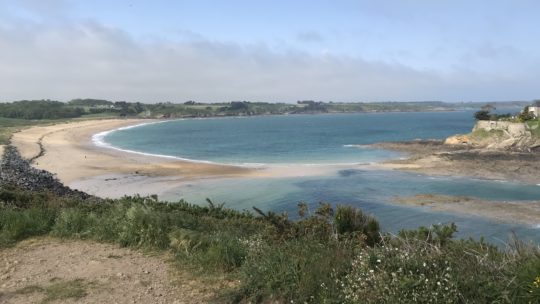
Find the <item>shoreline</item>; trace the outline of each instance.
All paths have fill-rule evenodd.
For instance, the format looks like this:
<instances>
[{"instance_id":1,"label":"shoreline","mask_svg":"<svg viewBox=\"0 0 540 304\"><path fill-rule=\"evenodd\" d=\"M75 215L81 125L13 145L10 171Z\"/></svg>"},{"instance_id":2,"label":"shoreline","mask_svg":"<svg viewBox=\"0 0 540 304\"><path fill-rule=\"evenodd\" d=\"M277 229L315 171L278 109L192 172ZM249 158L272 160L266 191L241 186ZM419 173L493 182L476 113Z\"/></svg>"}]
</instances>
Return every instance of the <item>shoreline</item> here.
<instances>
[{"instance_id":1,"label":"shoreline","mask_svg":"<svg viewBox=\"0 0 540 304\"><path fill-rule=\"evenodd\" d=\"M197 163L146 155L140 155L97 146L92 141L92 136L100 132L111 131L123 127L127 127L139 124L149 120L135 119L108 119L71 122L45 126L34 127L15 133L12 139L12 145L16 147L24 159L33 160L32 166L51 172L64 184L69 185L77 181L92 179L104 181L100 176L115 175L154 177L166 177L174 179L190 179L216 177L249 176L257 172L256 170L247 168L217 164ZM125 195L138 193L140 189L132 189L133 190ZM95 194L101 194L99 190Z\"/></svg>"},{"instance_id":2,"label":"shoreline","mask_svg":"<svg viewBox=\"0 0 540 304\"><path fill-rule=\"evenodd\" d=\"M182 118L180 119L171 119L160 121L155 121L120 127L114 129L108 130L103 131L92 135L91 140L94 145L101 148L106 149L111 149L122 153L135 154L143 156L153 157L171 160L193 163L197 163L214 165L223 166L230 166L250 168L256 168L261 167L267 164L232 164L220 163L211 161L203 160L191 159L187 158L168 155L160 154L156 154L120 148L113 145L107 143L103 141L104 137L113 132L145 126L153 124L165 123L178 120L185 120Z\"/></svg>"},{"instance_id":3,"label":"shoreline","mask_svg":"<svg viewBox=\"0 0 540 304\"><path fill-rule=\"evenodd\" d=\"M184 183L196 180L205 180L229 178L274 178L311 176L329 174L341 168L348 168L359 164L313 164L286 166L275 166L264 164L258 166L226 164L178 158L173 156L156 155L137 151L128 151L111 146L99 146L92 140L96 135L111 132L123 128L131 128L152 123L159 123L171 121L167 120L160 121L143 119L107 119L103 120L76 121L44 126L31 127L14 134L11 144L18 149L23 159L30 160L33 167L51 172L64 184L70 187L99 197L110 198L118 198L128 195L162 195ZM298 167L303 167L299 172Z\"/></svg>"},{"instance_id":4,"label":"shoreline","mask_svg":"<svg viewBox=\"0 0 540 304\"><path fill-rule=\"evenodd\" d=\"M122 150L115 147L96 145L94 139L99 134L107 134L121 128L131 128L152 123L169 122L140 119L106 119L63 123L54 125L33 127L17 133L13 136L12 143L19 151L23 159L34 159L32 166L52 173L64 184L70 187L99 197L110 198L118 198L128 195L165 195L181 186L196 181L204 182L225 178L275 178L298 177L333 174L341 169L357 168L371 170L399 170L432 175L475 178L490 180L515 180L528 183L540 184L540 178L535 174L540 168L540 157L535 154L527 154L502 151L490 151L443 145L441 141L416 141L396 143L379 143L368 146L408 153L407 159L395 159L373 164L360 163L280 166L264 165L260 167L251 167L182 160L172 157L164 157L143 153ZM428 206L435 212L446 212L475 215L497 221L536 225L540 224L530 220L531 206L523 207L524 203L506 202L494 202L475 198L463 200L458 196L449 196L425 197L418 195L411 198L397 198L391 203L417 207ZM495 206L499 212L484 213L479 205L486 208ZM517 165L520 170L509 172L500 168L512 168L510 164ZM488 166L481 166L482 162L487 162ZM514 178L518 174L520 179Z\"/></svg>"}]
</instances>

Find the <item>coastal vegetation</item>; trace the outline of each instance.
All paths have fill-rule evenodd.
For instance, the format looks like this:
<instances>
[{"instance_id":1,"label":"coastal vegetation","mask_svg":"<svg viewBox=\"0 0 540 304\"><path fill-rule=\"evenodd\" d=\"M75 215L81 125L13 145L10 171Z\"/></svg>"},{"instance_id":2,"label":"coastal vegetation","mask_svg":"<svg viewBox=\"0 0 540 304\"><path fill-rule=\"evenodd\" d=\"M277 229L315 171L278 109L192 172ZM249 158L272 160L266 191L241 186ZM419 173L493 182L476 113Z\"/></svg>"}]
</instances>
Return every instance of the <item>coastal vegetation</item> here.
<instances>
[{"instance_id":1,"label":"coastal vegetation","mask_svg":"<svg viewBox=\"0 0 540 304\"><path fill-rule=\"evenodd\" d=\"M207 117L268 115L338 113L377 112L407 112L430 111L447 111L458 109L480 108L482 103L448 103L435 101L417 102L352 102L348 103L305 100L294 103L276 103L241 101L214 103L204 103L193 101L188 101L181 103L166 102L152 103L117 101L112 101L101 99L82 99L78 98L65 102L45 99L41 100L25 100L0 103L0 145L7 144L12 134L25 127L42 124L47 124L61 122L68 120L112 118L184 118ZM525 104L523 102L498 103L502 106L513 106Z\"/></svg>"},{"instance_id":2,"label":"coastal vegetation","mask_svg":"<svg viewBox=\"0 0 540 304\"><path fill-rule=\"evenodd\" d=\"M240 101L234 101L223 103L201 103L193 101L189 101L182 103L147 103L118 101L114 102L100 99L75 99L66 103L52 100L25 100L6 103L0 103L0 117L34 120L39 119L57 119L81 117L87 115L101 115L110 116L150 118L229 116L316 113L357 112L402 111L427 111L448 110L452 109L453 105L440 102L386 102L364 103L339 103L329 102L299 101L295 104L289 103L275 103Z\"/></svg>"},{"instance_id":3,"label":"coastal vegetation","mask_svg":"<svg viewBox=\"0 0 540 304\"><path fill-rule=\"evenodd\" d=\"M510 122L521 123L535 121L539 121L540 118L535 115L529 111L530 105L525 105L520 112L516 113L503 113L505 114L491 112L497 109L492 104L487 104L482 106L480 110L474 113L474 119L482 121L506 121ZM537 107L540 106L540 100L536 100L533 102L533 106Z\"/></svg>"},{"instance_id":4,"label":"coastal vegetation","mask_svg":"<svg viewBox=\"0 0 540 304\"><path fill-rule=\"evenodd\" d=\"M540 253L537 248L514 241L502 250L481 240L454 239L453 235L459 229L455 225L424 227L414 230L403 230L397 235L381 233L376 219L350 206L335 206L325 203L313 206L303 203L299 204L299 220L291 221L287 215L257 209L253 212L232 210L208 200L208 206L192 205L184 201L168 203L158 201L157 197L126 197L116 200L105 200L99 203L89 203L79 199L57 196L49 192L27 192L4 185L0 191L0 246L5 247L32 236L47 235L60 238L86 239L153 251L167 251L173 254L176 267L187 270L202 278L222 277L235 283L221 294L217 302L380 303L537 303L540 299Z\"/></svg>"},{"instance_id":5,"label":"coastal vegetation","mask_svg":"<svg viewBox=\"0 0 540 304\"><path fill-rule=\"evenodd\" d=\"M299 203L297 220L291 220L288 214L258 209L238 211L209 200L207 206L193 205L185 201L170 203L159 201L157 196L142 197L136 196L113 200L104 200L71 192L52 181L52 174L35 169L18 159L8 164L18 170L0 169L9 176L0 180L0 248L5 248L27 238L45 236L62 239L77 239L108 243L150 252L166 252L173 256L174 266L206 280L224 279L230 283L214 301L240 303L256 302L301 303L538 303L540 299L540 252L537 246L511 239L506 247L497 247L482 240L453 238L459 227L449 224L401 231L395 235L384 232L375 218L352 206L343 205ZM84 283L68 281L74 292L56 295L57 285L30 286L28 292L33 288L45 293L52 299L85 297ZM243 111L252 105L243 103L231 105L235 111ZM18 119L5 119L18 127ZM96 101L96 106L111 106L101 101ZM84 108L82 100L72 105ZM438 149L443 143L428 143ZM8 155L15 154L14 149L7 147ZM194 102L185 106L203 106ZM479 136L492 136L480 131ZM23 179L11 172L19 172ZM502 133L494 129L493 135ZM462 152L455 157L465 157Z\"/></svg>"}]
</instances>

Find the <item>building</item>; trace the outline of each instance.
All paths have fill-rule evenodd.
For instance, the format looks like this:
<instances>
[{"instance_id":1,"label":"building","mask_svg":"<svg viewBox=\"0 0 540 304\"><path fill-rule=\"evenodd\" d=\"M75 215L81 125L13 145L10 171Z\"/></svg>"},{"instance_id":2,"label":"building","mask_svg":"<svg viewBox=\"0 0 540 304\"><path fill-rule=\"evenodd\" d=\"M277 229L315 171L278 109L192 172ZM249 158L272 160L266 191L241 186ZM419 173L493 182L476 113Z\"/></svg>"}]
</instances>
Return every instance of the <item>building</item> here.
<instances>
[{"instance_id":1,"label":"building","mask_svg":"<svg viewBox=\"0 0 540 304\"><path fill-rule=\"evenodd\" d=\"M532 114L533 115L538 118L539 116L540 118L540 106L529 106L528 108L528 112Z\"/></svg>"}]
</instances>

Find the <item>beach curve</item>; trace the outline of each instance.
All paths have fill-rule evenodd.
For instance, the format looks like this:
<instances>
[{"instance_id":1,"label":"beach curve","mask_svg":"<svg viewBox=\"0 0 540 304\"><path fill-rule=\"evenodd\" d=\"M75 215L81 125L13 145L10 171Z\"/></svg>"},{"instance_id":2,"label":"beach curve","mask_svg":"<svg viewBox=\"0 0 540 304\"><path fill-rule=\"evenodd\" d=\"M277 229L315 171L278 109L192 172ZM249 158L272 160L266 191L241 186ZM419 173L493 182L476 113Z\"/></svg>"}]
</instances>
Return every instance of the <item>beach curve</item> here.
<instances>
[{"instance_id":1,"label":"beach curve","mask_svg":"<svg viewBox=\"0 0 540 304\"><path fill-rule=\"evenodd\" d=\"M99 133L149 122L148 120L136 119L105 119L70 122L29 128L14 134L11 144L16 147L25 159L32 160L33 167L53 172L62 183L70 185L78 181L102 176L119 175L135 175L141 177L164 177L181 179L190 178L207 177L246 176L253 173L252 169L234 166L186 161L146 155L142 155L96 146L92 140L92 136Z\"/></svg>"}]
</instances>

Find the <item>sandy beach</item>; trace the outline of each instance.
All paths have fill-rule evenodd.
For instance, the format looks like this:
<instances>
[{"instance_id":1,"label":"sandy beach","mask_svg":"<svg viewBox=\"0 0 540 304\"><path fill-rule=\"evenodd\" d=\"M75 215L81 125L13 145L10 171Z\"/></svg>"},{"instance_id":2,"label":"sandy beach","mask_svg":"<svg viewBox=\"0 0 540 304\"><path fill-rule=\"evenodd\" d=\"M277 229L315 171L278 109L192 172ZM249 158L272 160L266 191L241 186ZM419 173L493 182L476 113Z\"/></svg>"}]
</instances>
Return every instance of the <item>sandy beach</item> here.
<instances>
[{"instance_id":1,"label":"sandy beach","mask_svg":"<svg viewBox=\"0 0 540 304\"><path fill-rule=\"evenodd\" d=\"M180 180L215 177L247 176L256 172L256 170L242 167L190 162L135 154L99 147L92 142L92 136L97 133L122 127L149 122L148 120L124 119L112 119L110 120L93 120L58 124L47 126L33 127L14 134L11 142L19 151L24 158L31 160L34 166L54 173L60 181L69 186L78 185L84 185L92 189L91 194L109 197L117 197L126 194L151 194L160 189ZM141 188L143 183L146 187L149 179L160 183L158 187ZM141 180L142 184L120 182L127 179ZM101 192L107 188L116 189L115 193ZM109 187L100 187L94 183L109 184ZM84 191L90 189L73 187ZM117 185L124 185L118 189Z\"/></svg>"}]
</instances>

